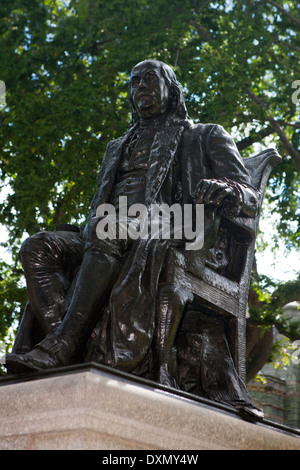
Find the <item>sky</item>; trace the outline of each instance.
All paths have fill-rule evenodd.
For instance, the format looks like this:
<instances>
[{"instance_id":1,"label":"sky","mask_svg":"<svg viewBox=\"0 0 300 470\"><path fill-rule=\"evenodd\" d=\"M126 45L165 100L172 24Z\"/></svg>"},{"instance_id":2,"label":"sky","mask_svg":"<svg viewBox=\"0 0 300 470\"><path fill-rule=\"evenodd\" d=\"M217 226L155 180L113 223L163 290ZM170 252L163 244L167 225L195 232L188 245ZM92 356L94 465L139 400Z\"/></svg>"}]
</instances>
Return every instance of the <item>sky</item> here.
<instances>
[{"instance_id":1,"label":"sky","mask_svg":"<svg viewBox=\"0 0 300 470\"><path fill-rule=\"evenodd\" d=\"M263 241L268 243L267 248L261 252L257 250L256 251L257 266L259 274L268 276L277 281L284 282L296 278L300 271L300 252L295 249L288 251L285 247L282 241L279 240L279 247L275 249L275 244L273 238L276 232L275 228L276 222L275 218L264 208L263 214L261 217L259 227L262 234L261 236Z\"/></svg>"},{"instance_id":2,"label":"sky","mask_svg":"<svg viewBox=\"0 0 300 470\"><path fill-rule=\"evenodd\" d=\"M262 252L256 252L256 254L258 273L261 275L265 275L279 282L285 282L296 278L300 271L300 253L295 250L288 252L281 243L281 246L273 252L269 247Z\"/></svg>"}]
</instances>

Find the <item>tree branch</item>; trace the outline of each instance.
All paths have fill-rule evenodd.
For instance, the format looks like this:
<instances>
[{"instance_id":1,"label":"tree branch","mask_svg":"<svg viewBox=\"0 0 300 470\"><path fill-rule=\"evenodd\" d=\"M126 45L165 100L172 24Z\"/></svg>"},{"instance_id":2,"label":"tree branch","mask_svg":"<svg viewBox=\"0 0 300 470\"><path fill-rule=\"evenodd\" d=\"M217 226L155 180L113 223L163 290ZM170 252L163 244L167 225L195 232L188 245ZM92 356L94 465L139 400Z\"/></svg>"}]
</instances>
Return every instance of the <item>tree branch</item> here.
<instances>
[{"instance_id":1,"label":"tree branch","mask_svg":"<svg viewBox=\"0 0 300 470\"><path fill-rule=\"evenodd\" d=\"M278 120L279 124L285 126L292 127L296 129L299 129L300 128L300 124L287 122L283 120Z\"/></svg>"},{"instance_id":2,"label":"tree branch","mask_svg":"<svg viewBox=\"0 0 300 470\"><path fill-rule=\"evenodd\" d=\"M237 142L237 146L240 151L245 149L252 145L253 143L257 142L266 137L274 132L273 126L269 125L268 127L256 133L252 132L248 137Z\"/></svg>"},{"instance_id":3,"label":"tree branch","mask_svg":"<svg viewBox=\"0 0 300 470\"><path fill-rule=\"evenodd\" d=\"M270 4L274 6L280 11L295 24L300 28L300 20L291 15L288 11L281 6L279 4L272 0L264 0L265 2Z\"/></svg>"},{"instance_id":4,"label":"tree branch","mask_svg":"<svg viewBox=\"0 0 300 470\"><path fill-rule=\"evenodd\" d=\"M281 44L288 48L294 50L292 51L299 52L300 54L300 48L297 47L286 42L282 40L280 40L276 41L276 42Z\"/></svg>"},{"instance_id":5,"label":"tree branch","mask_svg":"<svg viewBox=\"0 0 300 470\"><path fill-rule=\"evenodd\" d=\"M196 28L199 34L208 42L212 42L213 39L209 32L202 26L196 21L195 20L191 22Z\"/></svg>"},{"instance_id":6,"label":"tree branch","mask_svg":"<svg viewBox=\"0 0 300 470\"><path fill-rule=\"evenodd\" d=\"M290 142L281 126L278 121L276 121L274 117L270 112L267 107L266 103L251 90L250 89L246 89L247 94L249 95L251 99L255 102L261 107L265 109L267 116L267 118L271 125L278 135L284 147L290 155L294 160L296 165L296 169L300 172L300 154L293 146Z\"/></svg>"}]
</instances>

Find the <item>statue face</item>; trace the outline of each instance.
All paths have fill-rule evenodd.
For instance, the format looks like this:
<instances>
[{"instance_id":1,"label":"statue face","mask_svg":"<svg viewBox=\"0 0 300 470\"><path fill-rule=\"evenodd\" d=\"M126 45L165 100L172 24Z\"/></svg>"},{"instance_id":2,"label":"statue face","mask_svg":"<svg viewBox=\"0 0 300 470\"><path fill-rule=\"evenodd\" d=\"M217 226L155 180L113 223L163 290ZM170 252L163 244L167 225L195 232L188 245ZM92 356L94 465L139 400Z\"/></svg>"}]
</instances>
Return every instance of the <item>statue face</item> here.
<instances>
[{"instance_id":1,"label":"statue face","mask_svg":"<svg viewBox=\"0 0 300 470\"><path fill-rule=\"evenodd\" d=\"M163 113L167 110L169 98L169 88L164 78L161 73L160 68L155 62L150 61L146 61L134 67L131 74L131 97L135 108L140 118L148 119L159 115Z\"/></svg>"}]
</instances>

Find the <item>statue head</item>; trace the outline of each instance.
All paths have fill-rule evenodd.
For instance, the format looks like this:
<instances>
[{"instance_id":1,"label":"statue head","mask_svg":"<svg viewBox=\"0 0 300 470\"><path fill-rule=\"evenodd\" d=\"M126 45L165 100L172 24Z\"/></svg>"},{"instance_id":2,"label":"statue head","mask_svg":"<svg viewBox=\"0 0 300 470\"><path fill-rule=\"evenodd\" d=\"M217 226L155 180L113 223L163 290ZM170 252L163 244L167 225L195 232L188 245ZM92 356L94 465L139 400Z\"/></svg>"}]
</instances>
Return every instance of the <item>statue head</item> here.
<instances>
[{"instance_id":1,"label":"statue head","mask_svg":"<svg viewBox=\"0 0 300 470\"><path fill-rule=\"evenodd\" d=\"M139 63L133 68L130 77L130 99L132 110L132 124L137 123L140 118L145 119L150 119L166 113L172 117L182 120L188 119L188 114L186 109L182 90L171 67L161 61L149 59Z\"/></svg>"}]
</instances>

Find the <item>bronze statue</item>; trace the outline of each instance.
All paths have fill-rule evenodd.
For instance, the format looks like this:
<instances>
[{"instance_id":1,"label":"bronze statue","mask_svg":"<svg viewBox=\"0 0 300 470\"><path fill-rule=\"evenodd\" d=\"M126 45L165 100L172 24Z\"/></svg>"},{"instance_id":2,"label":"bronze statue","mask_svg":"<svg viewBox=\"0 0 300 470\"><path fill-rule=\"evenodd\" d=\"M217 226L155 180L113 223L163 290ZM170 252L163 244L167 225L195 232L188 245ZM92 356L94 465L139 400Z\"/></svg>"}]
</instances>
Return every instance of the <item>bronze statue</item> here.
<instances>
[{"instance_id":1,"label":"bronze statue","mask_svg":"<svg viewBox=\"0 0 300 470\"><path fill-rule=\"evenodd\" d=\"M10 374L94 361L156 381L169 386L189 391L233 406L260 419L263 413L256 408L236 368L231 351L232 331L229 319L219 314L219 308L212 309L201 303L188 284L179 285L171 275L174 265L171 254L178 257L188 255L189 263L195 264L199 279L203 278L205 266L225 276L229 271L233 283L238 276L244 261L242 253L240 262L232 261L230 253L230 241L237 228L230 220L234 218L244 221L255 219L259 210L259 191L253 186L248 172L232 138L219 124L194 124L188 115L182 90L171 67L159 61L146 60L133 67L130 79L130 99L132 110L132 120L128 130L124 135L108 144L98 179L98 188L92 202L90 215L84 229L66 225L58 226L54 232L38 232L23 243L20 254L27 282L29 301L23 316L12 353L7 355L5 364ZM120 197L126 197L128 207L136 204L143 205L148 211L152 204L189 205L204 204L204 242L198 250L187 252L184 238L123 237L101 238L96 230L103 217L97 209L107 203L119 210ZM241 254L248 242L241 236L233 245ZM116 223L116 235L121 233L122 227ZM125 225L134 219L125 218Z\"/></svg>"}]
</instances>

